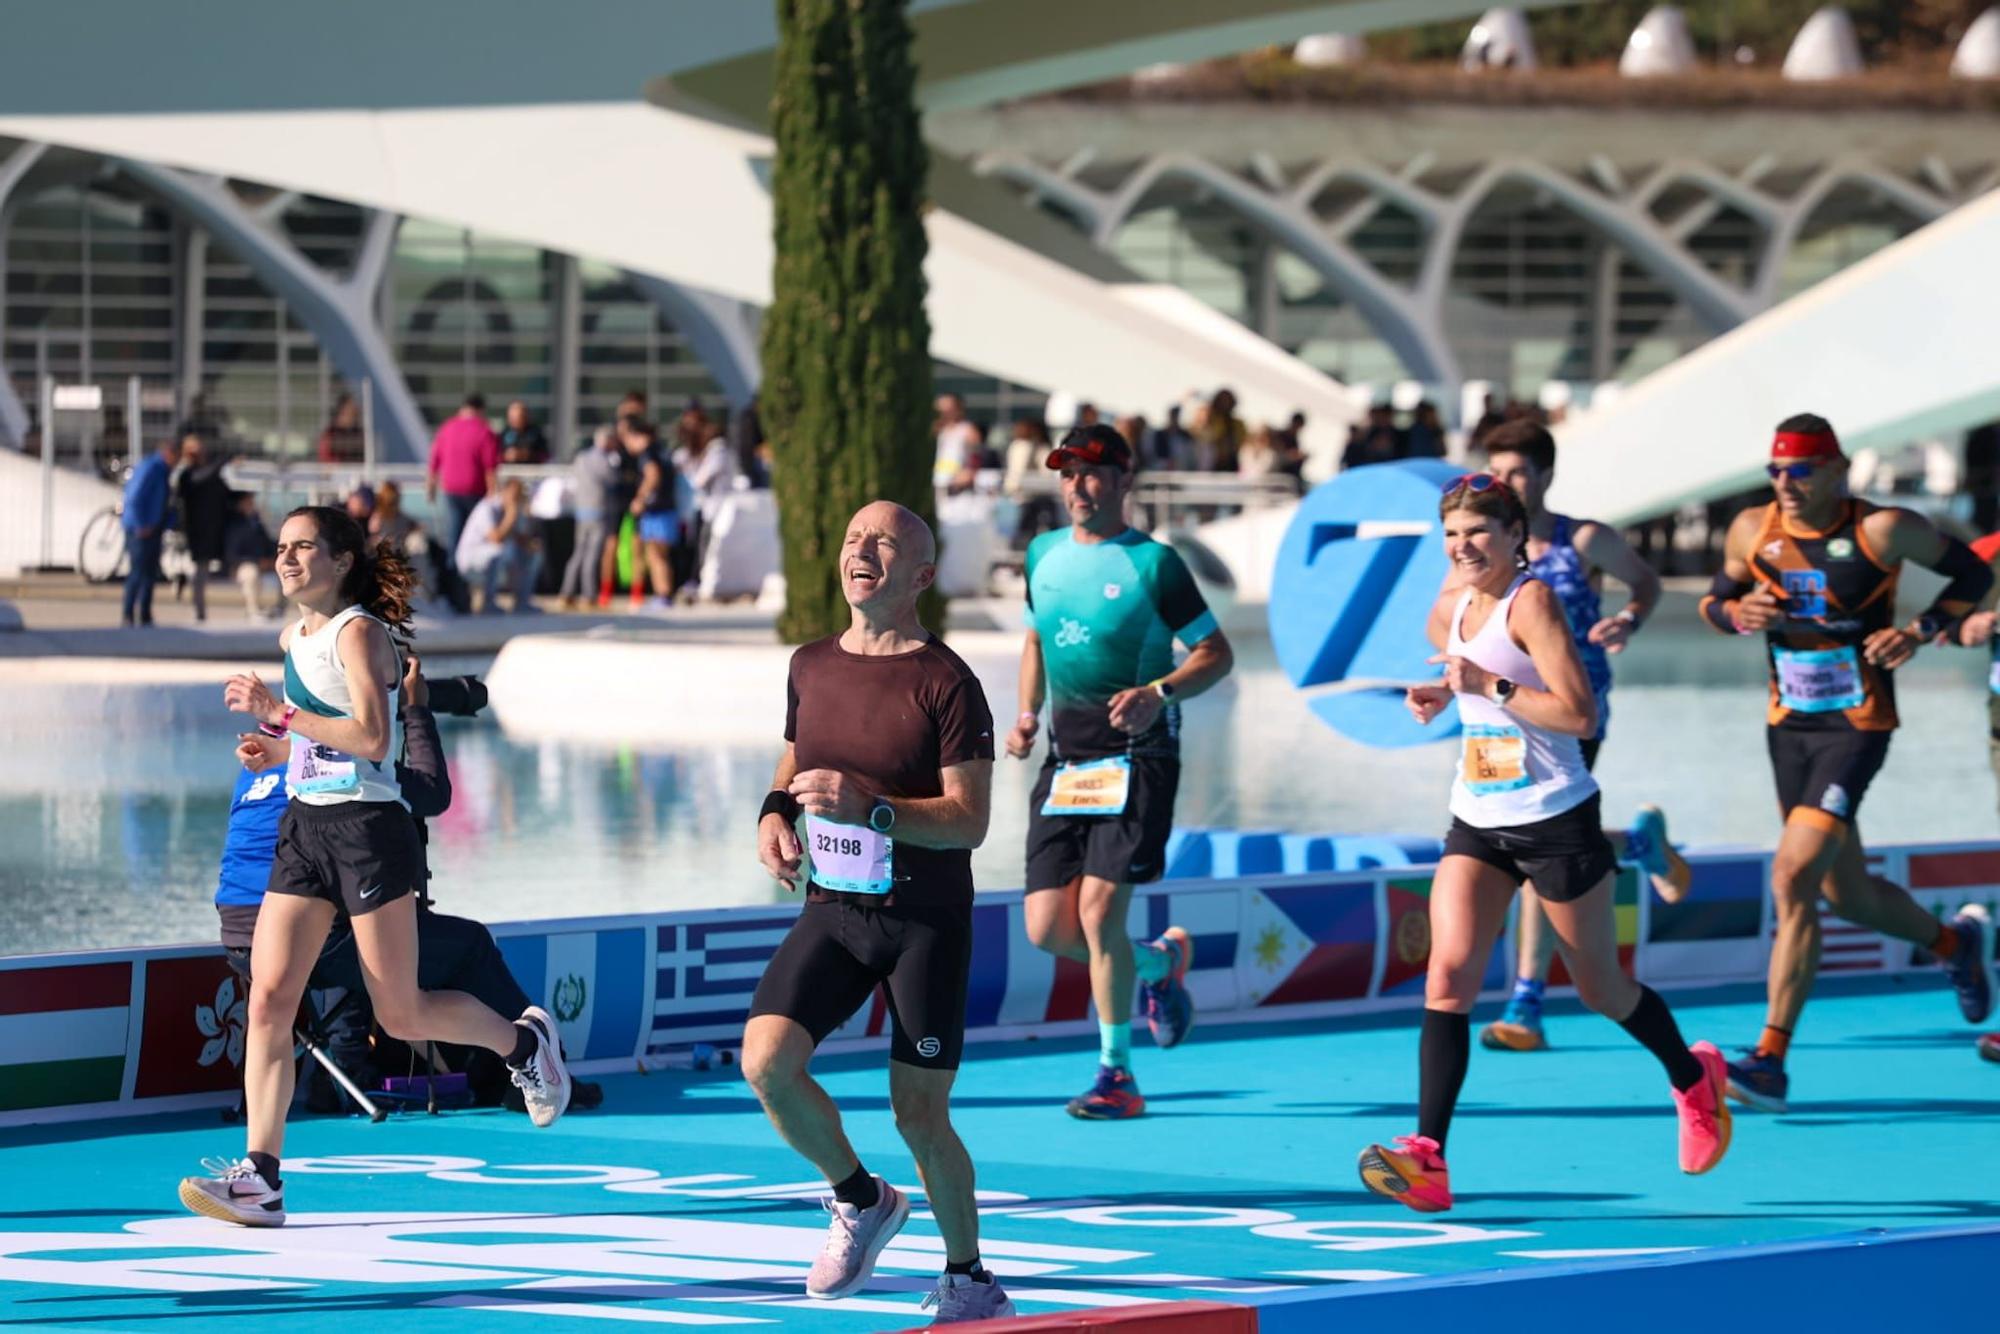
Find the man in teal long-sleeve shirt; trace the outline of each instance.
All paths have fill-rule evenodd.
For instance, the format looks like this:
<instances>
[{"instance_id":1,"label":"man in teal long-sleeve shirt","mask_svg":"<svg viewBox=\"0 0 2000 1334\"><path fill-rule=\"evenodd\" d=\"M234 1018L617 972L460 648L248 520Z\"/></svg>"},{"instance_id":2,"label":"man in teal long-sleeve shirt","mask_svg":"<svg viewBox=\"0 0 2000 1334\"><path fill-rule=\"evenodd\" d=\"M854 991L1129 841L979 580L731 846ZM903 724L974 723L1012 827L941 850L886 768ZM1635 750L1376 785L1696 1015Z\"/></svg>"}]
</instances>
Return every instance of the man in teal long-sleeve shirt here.
<instances>
[{"instance_id":1,"label":"man in teal long-sleeve shirt","mask_svg":"<svg viewBox=\"0 0 2000 1334\"><path fill-rule=\"evenodd\" d=\"M121 516L125 534L128 571L124 587L121 618L123 626L152 625L152 591L159 577L159 563L168 514L171 474L180 459L180 442L176 437L162 441L154 452L140 462L125 487Z\"/></svg>"}]
</instances>

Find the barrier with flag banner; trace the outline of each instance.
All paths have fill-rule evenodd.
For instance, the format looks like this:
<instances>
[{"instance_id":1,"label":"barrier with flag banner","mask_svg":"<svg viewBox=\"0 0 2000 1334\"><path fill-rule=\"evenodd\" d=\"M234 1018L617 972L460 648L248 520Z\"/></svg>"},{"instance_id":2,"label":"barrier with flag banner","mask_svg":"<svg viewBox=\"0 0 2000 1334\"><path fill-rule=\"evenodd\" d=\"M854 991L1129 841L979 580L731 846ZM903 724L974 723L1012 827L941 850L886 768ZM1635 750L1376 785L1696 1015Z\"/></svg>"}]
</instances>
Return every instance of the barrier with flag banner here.
<instances>
[{"instance_id":1,"label":"barrier with flag banner","mask_svg":"<svg viewBox=\"0 0 2000 1334\"><path fill-rule=\"evenodd\" d=\"M223 1104L233 1100L240 1076L246 998L215 945L0 958L0 1125ZM1137 890L1131 928L1139 936L1182 925L1196 942L1188 982L1205 1026L1264 1016L1301 1018L1421 1004L1429 946L1430 866L1385 867L1163 881ZM797 914L797 905L496 925L499 948L524 991L555 1016L573 1065L585 1074L627 1070L698 1043L732 1043L739 1037L758 978ZM1642 979L1660 987L1762 980L1773 921L1767 894L1770 853L1749 850L1688 851L1694 884L1681 904L1664 904L1626 867L1617 881L1619 945ZM1086 969L1029 944L1019 890L982 893L977 897L966 1020L972 1041L1094 1030ZM1901 883L1940 918L1973 901L2000 909L2000 841L1888 846L1871 853L1871 869ZM1893 972L1926 965L1914 948L1829 921L1827 965L1849 971ZM886 1042L889 1018L880 995L829 1039L834 1046ZM1489 992L1506 986L1512 941L1497 946L1485 977Z\"/></svg>"}]
</instances>

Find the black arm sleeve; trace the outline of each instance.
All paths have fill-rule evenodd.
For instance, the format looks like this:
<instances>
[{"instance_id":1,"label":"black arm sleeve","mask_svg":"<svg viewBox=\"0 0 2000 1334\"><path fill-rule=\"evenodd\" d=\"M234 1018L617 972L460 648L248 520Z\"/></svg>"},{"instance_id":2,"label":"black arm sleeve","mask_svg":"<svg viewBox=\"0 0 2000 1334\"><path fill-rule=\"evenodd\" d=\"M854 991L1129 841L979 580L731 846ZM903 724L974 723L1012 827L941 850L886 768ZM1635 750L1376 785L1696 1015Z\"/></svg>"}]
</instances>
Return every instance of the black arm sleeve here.
<instances>
[{"instance_id":1,"label":"black arm sleeve","mask_svg":"<svg viewBox=\"0 0 2000 1334\"><path fill-rule=\"evenodd\" d=\"M1753 581L1738 580L1729 576L1725 570L1719 570L1713 578L1709 592L1700 600L1699 613L1718 631L1728 634L1741 633L1729 611L1727 604L1748 594L1755 586Z\"/></svg>"},{"instance_id":2,"label":"black arm sleeve","mask_svg":"<svg viewBox=\"0 0 2000 1334\"><path fill-rule=\"evenodd\" d=\"M398 780L413 817L421 821L442 815L449 807L452 797L451 784L434 715L426 705L403 707L404 753L397 765Z\"/></svg>"},{"instance_id":3,"label":"black arm sleeve","mask_svg":"<svg viewBox=\"0 0 2000 1334\"><path fill-rule=\"evenodd\" d=\"M1993 570L1964 542L1954 537L1946 536L1946 549L1941 559L1929 567L1948 577L1950 581L1922 616L1934 622L1941 634L1954 628L1980 601L1994 584Z\"/></svg>"}]
</instances>

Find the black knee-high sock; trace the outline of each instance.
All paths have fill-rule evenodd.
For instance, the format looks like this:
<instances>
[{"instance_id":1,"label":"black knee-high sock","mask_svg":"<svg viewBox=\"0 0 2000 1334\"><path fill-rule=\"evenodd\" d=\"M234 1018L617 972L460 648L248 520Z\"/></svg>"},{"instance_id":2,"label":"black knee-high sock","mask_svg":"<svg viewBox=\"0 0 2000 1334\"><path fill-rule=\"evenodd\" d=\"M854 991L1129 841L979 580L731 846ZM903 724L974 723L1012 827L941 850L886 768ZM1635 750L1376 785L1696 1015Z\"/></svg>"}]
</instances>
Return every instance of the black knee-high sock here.
<instances>
[{"instance_id":1,"label":"black knee-high sock","mask_svg":"<svg viewBox=\"0 0 2000 1334\"><path fill-rule=\"evenodd\" d=\"M1468 1067L1470 1047L1470 1015L1425 1009L1420 1042L1420 1085L1418 1134L1436 1141L1442 1154L1452 1116Z\"/></svg>"},{"instance_id":2,"label":"black knee-high sock","mask_svg":"<svg viewBox=\"0 0 2000 1334\"><path fill-rule=\"evenodd\" d=\"M1640 1001L1630 1016L1620 1022L1622 1028L1653 1053L1665 1068L1675 1089L1684 1092L1699 1083L1703 1077L1702 1067L1690 1050L1670 1010L1659 994L1642 984Z\"/></svg>"}]
</instances>

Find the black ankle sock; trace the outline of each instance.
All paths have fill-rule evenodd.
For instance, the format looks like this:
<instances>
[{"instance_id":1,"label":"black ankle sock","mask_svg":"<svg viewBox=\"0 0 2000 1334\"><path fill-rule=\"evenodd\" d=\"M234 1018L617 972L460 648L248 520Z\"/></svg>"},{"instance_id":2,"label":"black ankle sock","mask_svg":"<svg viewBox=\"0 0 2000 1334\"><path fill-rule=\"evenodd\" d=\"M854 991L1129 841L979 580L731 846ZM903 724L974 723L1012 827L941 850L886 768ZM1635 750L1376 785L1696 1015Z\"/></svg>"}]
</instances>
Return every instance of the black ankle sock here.
<instances>
[{"instance_id":1,"label":"black ankle sock","mask_svg":"<svg viewBox=\"0 0 2000 1334\"><path fill-rule=\"evenodd\" d=\"M1702 1067L1687 1045L1670 1010L1659 994L1642 984L1640 1001L1630 1016L1621 1022L1621 1027L1653 1053L1665 1068L1675 1089L1684 1092L1701 1082L1704 1075Z\"/></svg>"},{"instance_id":2,"label":"black ankle sock","mask_svg":"<svg viewBox=\"0 0 2000 1334\"><path fill-rule=\"evenodd\" d=\"M280 1160L276 1156L260 1152L252 1151L245 1154L270 1189L278 1189L281 1183L280 1172Z\"/></svg>"},{"instance_id":3,"label":"black ankle sock","mask_svg":"<svg viewBox=\"0 0 2000 1334\"><path fill-rule=\"evenodd\" d=\"M856 1171L843 1180L833 1184L835 1200L863 1210L873 1207L880 1200L880 1188L872 1174L863 1166L857 1166Z\"/></svg>"},{"instance_id":4,"label":"black ankle sock","mask_svg":"<svg viewBox=\"0 0 2000 1334\"><path fill-rule=\"evenodd\" d=\"M983 1274L983 1267L979 1256L975 1254L973 1258L964 1262L947 1262L943 1272L947 1274L955 1274L979 1279Z\"/></svg>"},{"instance_id":5,"label":"black ankle sock","mask_svg":"<svg viewBox=\"0 0 2000 1334\"><path fill-rule=\"evenodd\" d=\"M516 1068L525 1067L534 1056L539 1046L539 1037L536 1029L527 1023L517 1022L514 1026L518 1029L514 1047L505 1059L507 1064Z\"/></svg>"},{"instance_id":6,"label":"black ankle sock","mask_svg":"<svg viewBox=\"0 0 2000 1334\"><path fill-rule=\"evenodd\" d=\"M1470 1045L1470 1015L1425 1009L1420 1040L1420 1088L1418 1134L1436 1141L1442 1154L1455 1105L1468 1068Z\"/></svg>"}]
</instances>

